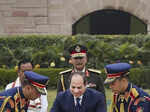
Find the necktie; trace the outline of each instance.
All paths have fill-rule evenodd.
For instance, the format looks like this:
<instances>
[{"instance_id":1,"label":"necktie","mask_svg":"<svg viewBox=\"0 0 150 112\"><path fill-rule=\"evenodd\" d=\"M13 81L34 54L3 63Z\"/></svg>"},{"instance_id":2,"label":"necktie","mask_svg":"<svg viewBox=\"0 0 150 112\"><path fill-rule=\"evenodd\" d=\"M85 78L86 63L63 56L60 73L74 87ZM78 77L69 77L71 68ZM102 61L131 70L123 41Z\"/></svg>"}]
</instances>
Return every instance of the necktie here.
<instances>
[{"instance_id":1,"label":"necktie","mask_svg":"<svg viewBox=\"0 0 150 112\"><path fill-rule=\"evenodd\" d=\"M121 102L120 105L120 112L124 112L124 96L122 94L120 97Z\"/></svg>"},{"instance_id":2,"label":"necktie","mask_svg":"<svg viewBox=\"0 0 150 112\"><path fill-rule=\"evenodd\" d=\"M80 104L80 98L76 98L76 104L75 109L76 107L76 112L80 112L81 105Z\"/></svg>"}]
</instances>

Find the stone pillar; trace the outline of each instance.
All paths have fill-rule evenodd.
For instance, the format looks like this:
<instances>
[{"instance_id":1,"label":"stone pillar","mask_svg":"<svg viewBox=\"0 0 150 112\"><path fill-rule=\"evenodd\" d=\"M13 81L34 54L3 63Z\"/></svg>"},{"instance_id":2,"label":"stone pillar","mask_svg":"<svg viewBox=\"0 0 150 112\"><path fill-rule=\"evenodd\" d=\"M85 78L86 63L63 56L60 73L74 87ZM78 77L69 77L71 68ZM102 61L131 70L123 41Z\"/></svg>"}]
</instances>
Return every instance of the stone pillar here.
<instances>
[{"instance_id":1,"label":"stone pillar","mask_svg":"<svg viewBox=\"0 0 150 112\"><path fill-rule=\"evenodd\" d=\"M147 34L150 34L150 23L148 23L147 26Z\"/></svg>"}]
</instances>

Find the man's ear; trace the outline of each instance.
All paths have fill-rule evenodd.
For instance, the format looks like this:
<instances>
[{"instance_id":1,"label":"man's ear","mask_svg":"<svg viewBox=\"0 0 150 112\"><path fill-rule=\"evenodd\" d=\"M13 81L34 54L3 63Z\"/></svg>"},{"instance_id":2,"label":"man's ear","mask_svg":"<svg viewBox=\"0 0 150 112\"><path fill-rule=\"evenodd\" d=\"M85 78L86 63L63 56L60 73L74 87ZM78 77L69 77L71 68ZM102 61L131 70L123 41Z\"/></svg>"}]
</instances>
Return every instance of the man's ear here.
<instances>
[{"instance_id":1,"label":"man's ear","mask_svg":"<svg viewBox=\"0 0 150 112\"><path fill-rule=\"evenodd\" d=\"M70 57L69 62L69 64L72 64L72 59Z\"/></svg>"}]
</instances>

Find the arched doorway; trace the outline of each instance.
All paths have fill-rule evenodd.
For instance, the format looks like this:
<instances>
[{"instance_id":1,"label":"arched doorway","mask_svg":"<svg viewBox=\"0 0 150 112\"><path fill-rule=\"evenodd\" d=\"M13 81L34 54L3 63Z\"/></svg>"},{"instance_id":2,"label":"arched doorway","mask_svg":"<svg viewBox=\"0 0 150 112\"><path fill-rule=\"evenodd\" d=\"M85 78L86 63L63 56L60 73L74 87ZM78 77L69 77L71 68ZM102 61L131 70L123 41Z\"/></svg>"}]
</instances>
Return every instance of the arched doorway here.
<instances>
[{"instance_id":1,"label":"arched doorway","mask_svg":"<svg viewBox=\"0 0 150 112\"><path fill-rule=\"evenodd\" d=\"M72 29L73 29L72 33L73 35L78 34L84 34L82 33L91 34L139 34L139 33L143 34L147 33L147 26L143 21L132 15L126 12L121 11L117 10L111 10L110 9L106 10L96 11L87 15L83 17L75 23L73 24Z\"/></svg>"}]
</instances>

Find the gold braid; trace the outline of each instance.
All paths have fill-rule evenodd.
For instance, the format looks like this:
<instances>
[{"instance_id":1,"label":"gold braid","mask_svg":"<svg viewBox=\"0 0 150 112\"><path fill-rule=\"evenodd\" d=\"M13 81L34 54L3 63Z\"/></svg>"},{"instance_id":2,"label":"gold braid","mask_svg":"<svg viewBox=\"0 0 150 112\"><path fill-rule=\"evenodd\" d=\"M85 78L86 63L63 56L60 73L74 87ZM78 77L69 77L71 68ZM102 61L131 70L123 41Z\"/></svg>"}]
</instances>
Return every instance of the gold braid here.
<instances>
[{"instance_id":1,"label":"gold braid","mask_svg":"<svg viewBox=\"0 0 150 112\"><path fill-rule=\"evenodd\" d=\"M64 92L66 90L64 84L64 78L62 74L61 76L61 82L63 90Z\"/></svg>"},{"instance_id":2,"label":"gold braid","mask_svg":"<svg viewBox=\"0 0 150 112\"><path fill-rule=\"evenodd\" d=\"M1 107L0 108L0 112L3 112L4 109L6 104L7 104L8 100L12 97L10 96L6 98L5 99Z\"/></svg>"}]
</instances>

